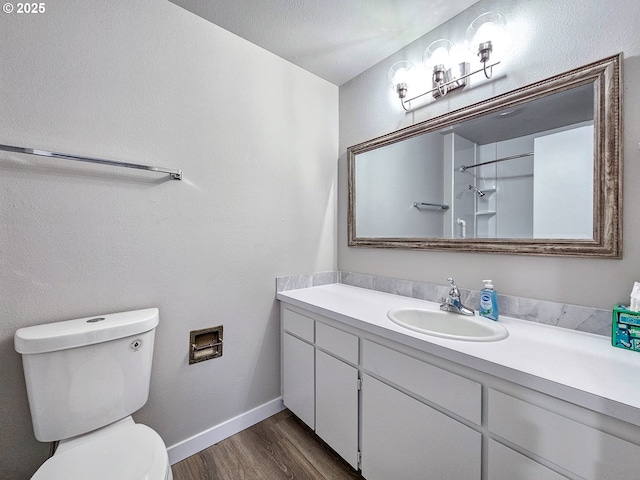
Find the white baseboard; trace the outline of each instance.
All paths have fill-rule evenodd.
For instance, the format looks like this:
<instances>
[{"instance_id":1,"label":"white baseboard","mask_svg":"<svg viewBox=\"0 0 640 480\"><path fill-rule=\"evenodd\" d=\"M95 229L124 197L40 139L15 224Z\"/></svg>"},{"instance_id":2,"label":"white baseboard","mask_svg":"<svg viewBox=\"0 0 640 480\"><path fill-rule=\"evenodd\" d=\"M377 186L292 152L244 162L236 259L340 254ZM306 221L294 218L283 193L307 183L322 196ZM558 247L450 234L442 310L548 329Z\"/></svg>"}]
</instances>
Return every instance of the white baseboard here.
<instances>
[{"instance_id":1,"label":"white baseboard","mask_svg":"<svg viewBox=\"0 0 640 480\"><path fill-rule=\"evenodd\" d=\"M170 463L174 464L215 444L281 411L285 408L281 397L280 397L241 414L222 423L171 446L167 448Z\"/></svg>"}]
</instances>

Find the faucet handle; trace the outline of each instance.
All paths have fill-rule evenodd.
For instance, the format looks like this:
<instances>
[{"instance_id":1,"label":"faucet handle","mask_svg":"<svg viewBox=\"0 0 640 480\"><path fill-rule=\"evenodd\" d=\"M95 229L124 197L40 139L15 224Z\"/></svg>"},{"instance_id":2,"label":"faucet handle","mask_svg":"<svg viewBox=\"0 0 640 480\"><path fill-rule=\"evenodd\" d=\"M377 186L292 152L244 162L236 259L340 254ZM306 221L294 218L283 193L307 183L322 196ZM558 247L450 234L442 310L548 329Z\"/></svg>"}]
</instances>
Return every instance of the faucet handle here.
<instances>
[{"instance_id":1,"label":"faucet handle","mask_svg":"<svg viewBox=\"0 0 640 480\"><path fill-rule=\"evenodd\" d=\"M453 278L450 277L446 280L448 280L451 286L451 289L449 293L449 296L454 297L459 297L460 293L458 288Z\"/></svg>"}]
</instances>

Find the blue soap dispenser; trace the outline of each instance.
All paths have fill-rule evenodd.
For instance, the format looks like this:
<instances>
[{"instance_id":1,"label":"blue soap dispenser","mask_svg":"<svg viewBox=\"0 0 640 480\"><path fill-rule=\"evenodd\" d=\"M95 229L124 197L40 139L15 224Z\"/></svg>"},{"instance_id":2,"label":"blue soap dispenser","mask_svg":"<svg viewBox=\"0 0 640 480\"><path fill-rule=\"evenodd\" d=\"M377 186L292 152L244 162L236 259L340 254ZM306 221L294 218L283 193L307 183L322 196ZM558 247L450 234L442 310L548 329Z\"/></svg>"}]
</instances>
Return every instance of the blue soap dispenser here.
<instances>
[{"instance_id":1,"label":"blue soap dispenser","mask_svg":"<svg viewBox=\"0 0 640 480\"><path fill-rule=\"evenodd\" d=\"M497 293L493 288L492 280L482 280L485 284L483 289L481 290L480 295L479 315L497 321L499 315Z\"/></svg>"}]
</instances>

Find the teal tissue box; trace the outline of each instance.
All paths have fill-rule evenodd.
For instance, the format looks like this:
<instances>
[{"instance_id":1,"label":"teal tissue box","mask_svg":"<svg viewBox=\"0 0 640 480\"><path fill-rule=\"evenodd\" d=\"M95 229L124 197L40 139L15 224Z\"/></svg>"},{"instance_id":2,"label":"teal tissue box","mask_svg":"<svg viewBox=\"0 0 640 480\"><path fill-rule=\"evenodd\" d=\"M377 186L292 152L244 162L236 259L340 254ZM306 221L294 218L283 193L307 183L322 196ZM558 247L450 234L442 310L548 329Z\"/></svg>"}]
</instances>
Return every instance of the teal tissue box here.
<instances>
[{"instance_id":1,"label":"teal tissue box","mask_svg":"<svg viewBox=\"0 0 640 480\"><path fill-rule=\"evenodd\" d=\"M612 321L612 344L613 346L629 350L640 351L640 312L627 310L623 305L616 305L613 310Z\"/></svg>"}]
</instances>

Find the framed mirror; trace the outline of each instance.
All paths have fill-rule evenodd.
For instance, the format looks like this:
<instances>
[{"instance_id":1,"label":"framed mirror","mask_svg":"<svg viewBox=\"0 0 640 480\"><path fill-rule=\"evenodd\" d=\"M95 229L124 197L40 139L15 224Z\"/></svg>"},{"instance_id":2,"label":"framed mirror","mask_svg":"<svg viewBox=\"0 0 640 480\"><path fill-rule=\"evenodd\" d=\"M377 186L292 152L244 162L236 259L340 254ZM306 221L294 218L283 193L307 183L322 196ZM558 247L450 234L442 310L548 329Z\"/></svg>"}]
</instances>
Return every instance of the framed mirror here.
<instances>
[{"instance_id":1,"label":"framed mirror","mask_svg":"<svg viewBox=\"0 0 640 480\"><path fill-rule=\"evenodd\" d=\"M621 258L622 163L621 152L621 54L582 67L348 148L348 245L358 247L401 248L520 254Z\"/></svg>"}]
</instances>

